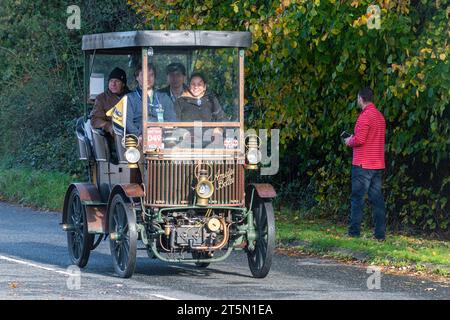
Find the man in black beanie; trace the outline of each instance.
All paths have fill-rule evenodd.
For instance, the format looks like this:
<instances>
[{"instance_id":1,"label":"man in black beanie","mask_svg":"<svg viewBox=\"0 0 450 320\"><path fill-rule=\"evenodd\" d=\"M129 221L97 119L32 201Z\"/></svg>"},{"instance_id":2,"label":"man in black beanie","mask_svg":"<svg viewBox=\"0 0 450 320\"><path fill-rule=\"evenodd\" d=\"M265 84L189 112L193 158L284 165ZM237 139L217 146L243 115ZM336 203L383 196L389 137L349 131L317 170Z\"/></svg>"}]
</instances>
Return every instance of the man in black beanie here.
<instances>
[{"instance_id":1,"label":"man in black beanie","mask_svg":"<svg viewBox=\"0 0 450 320\"><path fill-rule=\"evenodd\" d=\"M108 89L104 92L96 97L94 107L91 113L91 127L104 130L106 139L111 152L110 162L114 164L118 165L118 156L117 156L114 144L114 134L112 126L112 119L106 115L106 112L115 106L125 94L129 93L129 90L127 86L127 80L125 71L117 67L112 70L108 78Z\"/></svg>"},{"instance_id":2,"label":"man in black beanie","mask_svg":"<svg viewBox=\"0 0 450 320\"><path fill-rule=\"evenodd\" d=\"M118 102L119 102L122 97L129 92L127 85L127 80L125 71L117 67L112 70L108 78L108 89L103 93L97 96L96 98L94 107L91 113L91 124L93 128L102 129L109 134L113 135L112 123L112 119L110 117L106 116L106 112L110 110Z\"/></svg>"}]
</instances>

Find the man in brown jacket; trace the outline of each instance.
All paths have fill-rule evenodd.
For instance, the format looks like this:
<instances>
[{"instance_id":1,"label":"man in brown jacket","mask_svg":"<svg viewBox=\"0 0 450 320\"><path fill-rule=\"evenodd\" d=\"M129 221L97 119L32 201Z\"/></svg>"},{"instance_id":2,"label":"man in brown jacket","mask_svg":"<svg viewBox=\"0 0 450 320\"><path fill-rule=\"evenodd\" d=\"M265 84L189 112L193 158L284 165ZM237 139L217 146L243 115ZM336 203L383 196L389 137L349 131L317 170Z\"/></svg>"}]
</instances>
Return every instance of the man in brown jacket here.
<instances>
[{"instance_id":1,"label":"man in brown jacket","mask_svg":"<svg viewBox=\"0 0 450 320\"><path fill-rule=\"evenodd\" d=\"M106 116L106 112L116 105L123 96L129 92L126 84L127 82L126 75L125 71L119 68L114 68L116 69L112 70L108 78L108 89L103 93L97 96L96 98L94 107L91 113L91 123L92 127L97 129L101 129L113 136L112 122L111 117Z\"/></svg>"}]
</instances>

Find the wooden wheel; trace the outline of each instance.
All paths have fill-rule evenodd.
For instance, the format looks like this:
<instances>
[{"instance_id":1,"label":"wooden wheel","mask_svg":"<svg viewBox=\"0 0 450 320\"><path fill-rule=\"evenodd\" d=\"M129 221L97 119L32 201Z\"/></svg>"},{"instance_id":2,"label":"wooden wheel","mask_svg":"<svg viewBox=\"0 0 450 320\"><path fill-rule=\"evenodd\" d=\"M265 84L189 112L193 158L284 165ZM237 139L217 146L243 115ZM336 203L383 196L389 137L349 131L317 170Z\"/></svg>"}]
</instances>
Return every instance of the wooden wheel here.
<instances>
[{"instance_id":1,"label":"wooden wheel","mask_svg":"<svg viewBox=\"0 0 450 320\"><path fill-rule=\"evenodd\" d=\"M116 194L113 198L111 203L109 215L110 247L114 268L116 272L121 278L130 278L134 272L136 264L137 241L138 235L136 225L136 217L130 205L121 194Z\"/></svg>"},{"instance_id":2,"label":"wooden wheel","mask_svg":"<svg viewBox=\"0 0 450 320\"><path fill-rule=\"evenodd\" d=\"M264 278L268 273L271 267L275 244L275 221L272 203L271 200L263 199L260 198L255 195L252 209L254 216L254 222L257 235L257 238L254 242L254 250L247 250L248 260L249 265L252 275L257 278Z\"/></svg>"},{"instance_id":3,"label":"wooden wheel","mask_svg":"<svg viewBox=\"0 0 450 320\"><path fill-rule=\"evenodd\" d=\"M85 207L81 202L80 196L78 190L74 187L69 197L68 207L67 223L73 226L73 229L67 232L68 249L70 258L73 264L74 264L81 268L85 267L88 261L91 249L93 245L94 235L89 234L88 232Z\"/></svg>"}]
</instances>

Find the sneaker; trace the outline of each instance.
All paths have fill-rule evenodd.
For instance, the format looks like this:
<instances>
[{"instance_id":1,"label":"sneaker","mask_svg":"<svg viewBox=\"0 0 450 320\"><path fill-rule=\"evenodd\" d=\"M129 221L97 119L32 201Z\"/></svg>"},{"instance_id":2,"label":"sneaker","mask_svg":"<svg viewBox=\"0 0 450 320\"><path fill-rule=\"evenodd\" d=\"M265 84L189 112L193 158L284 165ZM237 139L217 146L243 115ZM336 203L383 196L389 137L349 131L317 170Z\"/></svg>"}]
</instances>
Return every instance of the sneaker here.
<instances>
[{"instance_id":1,"label":"sneaker","mask_svg":"<svg viewBox=\"0 0 450 320\"><path fill-rule=\"evenodd\" d=\"M383 242L385 241L385 238L378 238L374 236L372 239L376 241Z\"/></svg>"}]
</instances>

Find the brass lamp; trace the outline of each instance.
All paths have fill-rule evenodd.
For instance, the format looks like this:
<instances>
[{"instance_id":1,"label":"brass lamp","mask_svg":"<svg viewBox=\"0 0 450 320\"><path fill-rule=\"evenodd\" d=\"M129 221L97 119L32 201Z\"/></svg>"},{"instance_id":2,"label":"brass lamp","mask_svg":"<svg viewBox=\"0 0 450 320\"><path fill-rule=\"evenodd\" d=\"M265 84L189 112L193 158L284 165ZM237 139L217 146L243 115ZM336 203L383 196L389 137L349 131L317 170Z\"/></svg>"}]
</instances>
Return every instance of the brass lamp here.
<instances>
[{"instance_id":1,"label":"brass lamp","mask_svg":"<svg viewBox=\"0 0 450 320\"><path fill-rule=\"evenodd\" d=\"M209 198L213 195L214 191L214 187L211 181L208 180L208 171L205 169L200 169L199 172L197 185L195 189L198 197L197 204L197 205L202 206L207 206L208 204Z\"/></svg>"},{"instance_id":2,"label":"brass lamp","mask_svg":"<svg viewBox=\"0 0 450 320\"><path fill-rule=\"evenodd\" d=\"M138 168L138 164L137 164L140 159L140 151L137 149L138 145L138 138L134 135L126 135L124 139L124 145L126 149L125 153L125 157L128 163L128 167L131 168Z\"/></svg>"},{"instance_id":3,"label":"brass lamp","mask_svg":"<svg viewBox=\"0 0 450 320\"><path fill-rule=\"evenodd\" d=\"M258 137L255 133L255 135L249 135L248 137L248 141L246 145L247 151L247 162L246 169L254 170L258 168L258 165L257 165L260 160L261 156L259 149Z\"/></svg>"}]
</instances>

